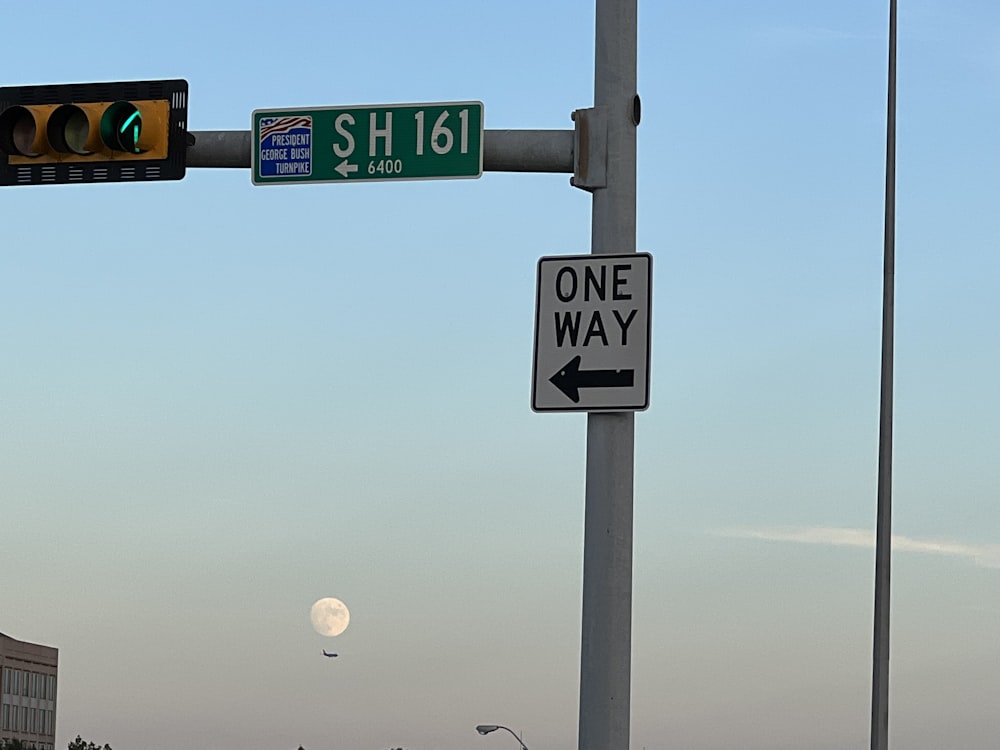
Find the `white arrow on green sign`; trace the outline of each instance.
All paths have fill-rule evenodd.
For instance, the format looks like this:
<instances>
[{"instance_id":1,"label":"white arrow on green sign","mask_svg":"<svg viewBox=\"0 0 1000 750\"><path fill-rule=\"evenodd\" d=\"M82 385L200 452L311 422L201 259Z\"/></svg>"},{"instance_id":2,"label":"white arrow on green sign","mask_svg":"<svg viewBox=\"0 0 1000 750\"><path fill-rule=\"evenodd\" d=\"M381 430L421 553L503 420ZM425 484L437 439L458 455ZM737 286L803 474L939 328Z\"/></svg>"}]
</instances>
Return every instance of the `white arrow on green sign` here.
<instances>
[{"instance_id":1,"label":"white arrow on green sign","mask_svg":"<svg viewBox=\"0 0 1000 750\"><path fill-rule=\"evenodd\" d=\"M252 180L255 185L303 183L476 178L482 175L483 152L484 108L482 102L433 103L255 110L252 115Z\"/></svg>"}]
</instances>

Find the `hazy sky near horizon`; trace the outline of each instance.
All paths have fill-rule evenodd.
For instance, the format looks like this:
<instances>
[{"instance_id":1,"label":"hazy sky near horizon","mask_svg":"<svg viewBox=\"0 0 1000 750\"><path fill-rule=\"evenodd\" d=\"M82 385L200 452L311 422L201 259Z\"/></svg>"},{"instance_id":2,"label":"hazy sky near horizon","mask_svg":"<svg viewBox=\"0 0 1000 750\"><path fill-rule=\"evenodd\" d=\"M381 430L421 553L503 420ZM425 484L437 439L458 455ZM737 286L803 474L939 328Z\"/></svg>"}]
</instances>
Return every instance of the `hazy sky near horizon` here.
<instances>
[{"instance_id":1,"label":"hazy sky near horizon","mask_svg":"<svg viewBox=\"0 0 1000 750\"><path fill-rule=\"evenodd\" d=\"M533 750L576 748L580 634L585 416L530 411L536 259L589 252L590 198L561 175L487 173L479 180L254 188L248 170L190 170L181 183L0 188L0 632L60 648L58 746L78 735L120 750L325 750L510 750L513 737L475 734L479 722L510 725ZM868 743L879 374L888 2L640 2L638 248L654 255L651 408L636 417L632 747L696 750L843 750ZM900 1L893 596L890 744L909 750L995 750L1000 677L1000 5L991 0ZM482 100L487 128L571 128L570 112L593 105L593 4L568 1L467 2L118 4L53 1L43 11L23 4L5 9L0 85L180 77L189 80L191 130L248 130L254 108ZM309 607L329 595L350 607L350 628L334 639L313 632Z\"/></svg>"}]
</instances>

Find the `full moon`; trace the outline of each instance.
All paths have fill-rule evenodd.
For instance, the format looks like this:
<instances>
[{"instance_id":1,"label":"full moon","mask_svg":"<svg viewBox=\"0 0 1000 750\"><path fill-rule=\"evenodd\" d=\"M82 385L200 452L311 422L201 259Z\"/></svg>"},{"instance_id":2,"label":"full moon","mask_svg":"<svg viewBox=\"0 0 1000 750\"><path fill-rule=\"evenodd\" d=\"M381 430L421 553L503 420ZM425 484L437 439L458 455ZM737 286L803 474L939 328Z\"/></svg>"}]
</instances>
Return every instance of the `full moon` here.
<instances>
[{"instance_id":1,"label":"full moon","mask_svg":"<svg viewBox=\"0 0 1000 750\"><path fill-rule=\"evenodd\" d=\"M349 625L350 615L348 608L343 602L336 598L326 597L318 600L312 605L310 616L312 624L316 632L325 636L337 636L344 632Z\"/></svg>"}]
</instances>

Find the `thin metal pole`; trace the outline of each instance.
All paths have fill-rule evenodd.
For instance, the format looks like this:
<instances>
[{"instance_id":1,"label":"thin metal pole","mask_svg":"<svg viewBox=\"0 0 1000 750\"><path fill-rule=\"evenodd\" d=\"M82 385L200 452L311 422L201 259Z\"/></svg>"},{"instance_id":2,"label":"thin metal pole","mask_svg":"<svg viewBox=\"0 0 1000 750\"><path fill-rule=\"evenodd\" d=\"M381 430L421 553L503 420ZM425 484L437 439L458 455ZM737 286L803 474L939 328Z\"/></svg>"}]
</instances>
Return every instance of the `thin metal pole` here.
<instances>
[{"instance_id":1,"label":"thin metal pole","mask_svg":"<svg viewBox=\"0 0 1000 750\"><path fill-rule=\"evenodd\" d=\"M897 0L890 0L885 197L881 386L878 472L876 551L874 604L873 663L871 730L871 750L888 750L888 727L890 607L891 517L893 401L894 289L895 235L896 83Z\"/></svg>"},{"instance_id":2,"label":"thin metal pole","mask_svg":"<svg viewBox=\"0 0 1000 750\"><path fill-rule=\"evenodd\" d=\"M629 750L630 727L634 417L633 413L588 413L579 725L578 750ZM595 108L602 108L607 114L607 166L606 187L594 189L592 203L592 254L636 252L636 128L639 110L636 92L637 64L637 0L596 0L595 79Z\"/></svg>"}]
</instances>

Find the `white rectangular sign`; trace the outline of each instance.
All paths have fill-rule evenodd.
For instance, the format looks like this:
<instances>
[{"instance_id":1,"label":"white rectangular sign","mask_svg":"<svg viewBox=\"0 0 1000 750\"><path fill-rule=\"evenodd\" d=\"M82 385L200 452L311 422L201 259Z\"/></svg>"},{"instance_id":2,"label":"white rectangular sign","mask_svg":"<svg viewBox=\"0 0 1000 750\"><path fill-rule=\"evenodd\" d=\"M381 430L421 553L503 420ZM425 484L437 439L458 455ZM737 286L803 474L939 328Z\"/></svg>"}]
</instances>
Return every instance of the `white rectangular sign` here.
<instances>
[{"instance_id":1,"label":"white rectangular sign","mask_svg":"<svg viewBox=\"0 0 1000 750\"><path fill-rule=\"evenodd\" d=\"M633 411L647 409L649 400L651 290L651 255L646 252L615 255L544 256L538 262L532 397L532 409L536 411Z\"/></svg>"}]
</instances>

